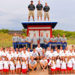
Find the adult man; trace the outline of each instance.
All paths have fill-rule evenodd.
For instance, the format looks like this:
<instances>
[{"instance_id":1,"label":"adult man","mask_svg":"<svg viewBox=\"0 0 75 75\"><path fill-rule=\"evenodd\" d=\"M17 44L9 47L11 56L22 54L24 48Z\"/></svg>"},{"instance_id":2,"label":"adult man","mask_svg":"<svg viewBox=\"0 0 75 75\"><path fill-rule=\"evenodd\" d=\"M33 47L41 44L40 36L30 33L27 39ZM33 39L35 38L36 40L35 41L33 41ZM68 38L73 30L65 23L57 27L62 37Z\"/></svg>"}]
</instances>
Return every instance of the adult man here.
<instances>
[{"instance_id":1,"label":"adult man","mask_svg":"<svg viewBox=\"0 0 75 75\"><path fill-rule=\"evenodd\" d=\"M43 70L47 69L48 62L47 61L46 57L44 57L44 58L40 60L40 65L42 70L45 71Z\"/></svg>"},{"instance_id":2,"label":"adult man","mask_svg":"<svg viewBox=\"0 0 75 75\"><path fill-rule=\"evenodd\" d=\"M41 33L40 40L40 46L43 48L45 48L44 40L45 40L43 36L43 33Z\"/></svg>"},{"instance_id":3,"label":"adult man","mask_svg":"<svg viewBox=\"0 0 75 75\"><path fill-rule=\"evenodd\" d=\"M50 8L47 4L46 2L45 5L43 9L44 11L44 18L45 22L47 17L49 22L50 17L49 19L49 12Z\"/></svg>"},{"instance_id":4,"label":"adult man","mask_svg":"<svg viewBox=\"0 0 75 75\"><path fill-rule=\"evenodd\" d=\"M39 16L40 17L42 21L42 12L43 6L40 2L39 0L37 6L36 4L37 12L37 20L39 20Z\"/></svg>"},{"instance_id":5,"label":"adult man","mask_svg":"<svg viewBox=\"0 0 75 75\"><path fill-rule=\"evenodd\" d=\"M39 56L42 51L42 46L41 48L39 43L38 46L37 45L36 50L38 52Z\"/></svg>"},{"instance_id":6,"label":"adult man","mask_svg":"<svg viewBox=\"0 0 75 75\"><path fill-rule=\"evenodd\" d=\"M52 35L52 38L50 40L52 44L51 47L53 49L55 49L56 44L54 43L56 43L56 39L54 35Z\"/></svg>"},{"instance_id":7,"label":"adult man","mask_svg":"<svg viewBox=\"0 0 75 75\"><path fill-rule=\"evenodd\" d=\"M32 15L33 19L34 22L34 14L35 6L33 5L33 1L31 1L31 3L28 7L29 13L28 17L28 21L30 21L30 18Z\"/></svg>"},{"instance_id":8,"label":"adult man","mask_svg":"<svg viewBox=\"0 0 75 75\"><path fill-rule=\"evenodd\" d=\"M61 40L63 43L68 41L67 40L67 39L63 33L63 38L62 36Z\"/></svg>"},{"instance_id":9,"label":"adult man","mask_svg":"<svg viewBox=\"0 0 75 75\"><path fill-rule=\"evenodd\" d=\"M31 57L31 60L29 62L29 68L32 72L33 71L37 69L37 62L35 61L33 57Z\"/></svg>"},{"instance_id":10,"label":"adult man","mask_svg":"<svg viewBox=\"0 0 75 75\"><path fill-rule=\"evenodd\" d=\"M59 34L58 34L56 38L57 43L58 42L61 42L61 38Z\"/></svg>"},{"instance_id":11,"label":"adult man","mask_svg":"<svg viewBox=\"0 0 75 75\"><path fill-rule=\"evenodd\" d=\"M33 46L33 48L36 48L38 44L38 40L40 40L36 37L36 33L35 32L32 40Z\"/></svg>"},{"instance_id":12,"label":"adult man","mask_svg":"<svg viewBox=\"0 0 75 75\"><path fill-rule=\"evenodd\" d=\"M48 33L46 33L46 36L44 42L45 40L45 49L47 49L48 45L48 44L50 41L50 36L49 38Z\"/></svg>"},{"instance_id":13,"label":"adult man","mask_svg":"<svg viewBox=\"0 0 75 75\"><path fill-rule=\"evenodd\" d=\"M13 43L14 49L18 48L18 44L17 46L18 41L18 37L16 33L14 33L14 35L12 39Z\"/></svg>"},{"instance_id":14,"label":"adult man","mask_svg":"<svg viewBox=\"0 0 75 75\"><path fill-rule=\"evenodd\" d=\"M32 55L36 61L37 59L38 61L39 57L38 53L34 48L33 50Z\"/></svg>"},{"instance_id":15,"label":"adult man","mask_svg":"<svg viewBox=\"0 0 75 75\"><path fill-rule=\"evenodd\" d=\"M61 38L59 34L58 35L56 38L56 41L58 42L57 46L59 50L60 48L60 46Z\"/></svg>"},{"instance_id":16,"label":"adult man","mask_svg":"<svg viewBox=\"0 0 75 75\"><path fill-rule=\"evenodd\" d=\"M62 36L61 41L63 44L62 43L63 49L65 49L67 45L66 41L67 43L67 39L63 33L63 38Z\"/></svg>"},{"instance_id":17,"label":"adult man","mask_svg":"<svg viewBox=\"0 0 75 75\"><path fill-rule=\"evenodd\" d=\"M28 42L28 48L31 48L31 44L32 40L30 36L30 32L26 38L26 42Z\"/></svg>"}]
</instances>

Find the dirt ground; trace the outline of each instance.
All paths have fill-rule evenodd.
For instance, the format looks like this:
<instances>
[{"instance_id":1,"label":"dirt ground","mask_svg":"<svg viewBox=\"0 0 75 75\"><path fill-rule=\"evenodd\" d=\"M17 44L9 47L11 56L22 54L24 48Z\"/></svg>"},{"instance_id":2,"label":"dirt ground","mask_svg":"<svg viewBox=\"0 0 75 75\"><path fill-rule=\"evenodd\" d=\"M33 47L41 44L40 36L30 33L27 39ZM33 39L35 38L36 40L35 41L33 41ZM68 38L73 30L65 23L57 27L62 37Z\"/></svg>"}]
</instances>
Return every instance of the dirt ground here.
<instances>
[{"instance_id":1,"label":"dirt ground","mask_svg":"<svg viewBox=\"0 0 75 75\"><path fill-rule=\"evenodd\" d=\"M46 71L38 71L30 72L29 75L48 75L48 70L44 70Z\"/></svg>"}]
</instances>

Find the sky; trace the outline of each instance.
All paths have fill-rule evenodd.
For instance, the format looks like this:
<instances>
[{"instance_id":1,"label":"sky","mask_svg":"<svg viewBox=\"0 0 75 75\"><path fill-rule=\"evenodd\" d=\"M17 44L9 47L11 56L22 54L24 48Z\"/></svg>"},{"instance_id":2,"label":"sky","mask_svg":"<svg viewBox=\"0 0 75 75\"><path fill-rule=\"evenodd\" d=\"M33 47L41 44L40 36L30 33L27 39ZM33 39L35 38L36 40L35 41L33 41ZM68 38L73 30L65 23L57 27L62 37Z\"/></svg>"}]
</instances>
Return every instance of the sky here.
<instances>
[{"instance_id":1,"label":"sky","mask_svg":"<svg viewBox=\"0 0 75 75\"><path fill-rule=\"evenodd\" d=\"M27 8L31 0L0 0L0 29L4 29L15 30L19 30L23 29L22 25L21 23L25 21L27 21L28 10ZM67 31L75 31L75 0L40 0L44 7L46 1L50 7L50 13L49 11L50 15L50 21L54 22L58 22L57 27L56 25L55 29L61 29ZM38 0L33 0L35 5L38 3ZM37 13L36 9L35 11L35 21L37 21L36 17Z\"/></svg>"}]
</instances>

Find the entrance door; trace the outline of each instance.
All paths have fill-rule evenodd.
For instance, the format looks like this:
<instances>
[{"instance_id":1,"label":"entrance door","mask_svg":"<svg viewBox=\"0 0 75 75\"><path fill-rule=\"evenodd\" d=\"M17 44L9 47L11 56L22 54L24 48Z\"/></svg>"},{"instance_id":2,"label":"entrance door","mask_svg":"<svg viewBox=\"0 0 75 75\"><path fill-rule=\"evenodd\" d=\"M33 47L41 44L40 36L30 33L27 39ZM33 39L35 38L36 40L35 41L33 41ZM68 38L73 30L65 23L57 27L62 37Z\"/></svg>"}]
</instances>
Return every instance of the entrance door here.
<instances>
[{"instance_id":1,"label":"entrance door","mask_svg":"<svg viewBox=\"0 0 75 75\"><path fill-rule=\"evenodd\" d=\"M30 30L29 33L30 33L30 37L33 38L34 36L35 33L36 35L36 37L39 38L39 31L37 30Z\"/></svg>"},{"instance_id":2,"label":"entrance door","mask_svg":"<svg viewBox=\"0 0 75 75\"><path fill-rule=\"evenodd\" d=\"M43 36L46 37L47 32L48 34L49 39L50 37L50 30L43 30L39 32L41 33L39 34L43 33Z\"/></svg>"}]
</instances>

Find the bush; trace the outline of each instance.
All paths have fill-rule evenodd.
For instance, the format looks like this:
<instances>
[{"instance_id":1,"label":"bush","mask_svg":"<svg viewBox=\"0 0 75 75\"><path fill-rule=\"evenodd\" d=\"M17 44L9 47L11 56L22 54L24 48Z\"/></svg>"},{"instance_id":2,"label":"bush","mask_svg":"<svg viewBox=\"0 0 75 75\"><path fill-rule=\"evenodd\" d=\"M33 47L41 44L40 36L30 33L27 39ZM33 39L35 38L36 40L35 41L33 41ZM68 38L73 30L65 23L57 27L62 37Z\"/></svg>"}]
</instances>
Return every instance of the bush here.
<instances>
[{"instance_id":1,"label":"bush","mask_svg":"<svg viewBox=\"0 0 75 75\"><path fill-rule=\"evenodd\" d=\"M75 38L75 32L68 31L58 30L53 30L53 35L57 36L59 34L61 36L63 36L64 33L66 37L69 38Z\"/></svg>"},{"instance_id":2,"label":"bush","mask_svg":"<svg viewBox=\"0 0 75 75\"><path fill-rule=\"evenodd\" d=\"M4 33L8 33L10 31L7 29L1 29L0 32Z\"/></svg>"}]
</instances>

